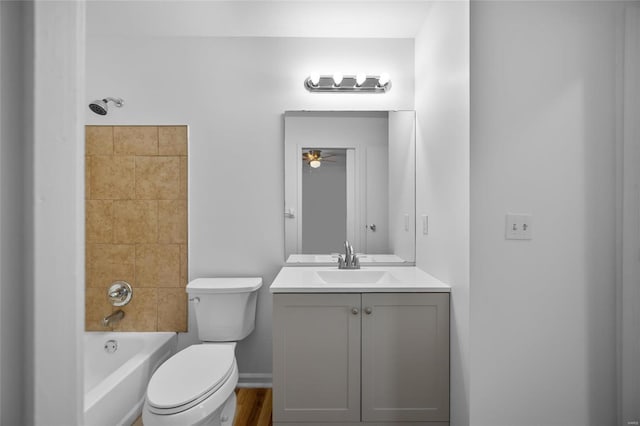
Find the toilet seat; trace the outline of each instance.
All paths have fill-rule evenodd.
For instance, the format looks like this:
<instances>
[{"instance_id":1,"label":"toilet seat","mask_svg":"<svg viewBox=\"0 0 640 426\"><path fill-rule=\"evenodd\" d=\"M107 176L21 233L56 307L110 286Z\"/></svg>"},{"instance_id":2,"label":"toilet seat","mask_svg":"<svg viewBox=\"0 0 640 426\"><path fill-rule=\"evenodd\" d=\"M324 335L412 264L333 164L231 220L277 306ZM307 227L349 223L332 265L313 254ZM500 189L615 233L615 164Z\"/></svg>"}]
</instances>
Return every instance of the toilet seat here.
<instances>
[{"instance_id":1,"label":"toilet seat","mask_svg":"<svg viewBox=\"0 0 640 426\"><path fill-rule=\"evenodd\" d=\"M158 414L166 415L179 413L195 406L208 398L224 385L232 374L235 364L235 357L234 350L235 344L201 344L191 346L179 352L159 367L153 375L148 385L147 392L147 400L149 411Z\"/></svg>"}]
</instances>

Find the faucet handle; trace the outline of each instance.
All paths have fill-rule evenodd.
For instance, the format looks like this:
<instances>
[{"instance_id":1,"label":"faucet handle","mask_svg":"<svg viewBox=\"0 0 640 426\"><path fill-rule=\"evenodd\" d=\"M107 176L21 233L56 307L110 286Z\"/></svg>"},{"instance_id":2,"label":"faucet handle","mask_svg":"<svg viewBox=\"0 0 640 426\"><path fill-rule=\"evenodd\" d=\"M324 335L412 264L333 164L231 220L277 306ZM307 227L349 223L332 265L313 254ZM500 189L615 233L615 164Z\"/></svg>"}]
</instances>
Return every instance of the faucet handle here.
<instances>
[{"instance_id":1,"label":"faucet handle","mask_svg":"<svg viewBox=\"0 0 640 426\"><path fill-rule=\"evenodd\" d=\"M116 281L111 285L107 291L107 295L108 299L112 305L118 307L126 305L131 300L133 291L131 285L124 281Z\"/></svg>"},{"instance_id":2,"label":"faucet handle","mask_svg":"<svg viewBox=\"0 0 640 426\"><path fill-rule=\"evenodd\" d=\"M353 254L353 247L349 242L348 240L344 242L345 254L347 256Z\"/></svg>"},{"instance_id":3,"label":"faucet handle","mask_svg":"<svg viewBox=\"0 0 640 426\"><path fill-rule=\"evenodd\" d=\"M126 290L123 288L125 287L120 287L109 293L109 298L112 299L119 299L126 295Z\"/></svg>"}]
</instances>

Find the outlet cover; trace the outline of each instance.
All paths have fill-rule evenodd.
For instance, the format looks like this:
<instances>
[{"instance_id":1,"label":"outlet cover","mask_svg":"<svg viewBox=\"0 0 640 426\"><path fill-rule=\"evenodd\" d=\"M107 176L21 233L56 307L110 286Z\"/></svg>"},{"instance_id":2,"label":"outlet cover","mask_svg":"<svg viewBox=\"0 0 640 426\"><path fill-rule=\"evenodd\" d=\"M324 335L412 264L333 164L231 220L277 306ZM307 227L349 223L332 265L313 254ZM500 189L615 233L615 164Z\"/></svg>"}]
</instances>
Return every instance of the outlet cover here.
<instances>
[{"instance_id":1,"label":"outlet cover","mask_svg":"<svg viewBox=\"0 0 640 426\"><path fill-rule=\"evenodd\" d=\"M505 224L505 239L518 240L532 240L532 214L515 214L507 213Z\"/></svg>"}]
</instances>

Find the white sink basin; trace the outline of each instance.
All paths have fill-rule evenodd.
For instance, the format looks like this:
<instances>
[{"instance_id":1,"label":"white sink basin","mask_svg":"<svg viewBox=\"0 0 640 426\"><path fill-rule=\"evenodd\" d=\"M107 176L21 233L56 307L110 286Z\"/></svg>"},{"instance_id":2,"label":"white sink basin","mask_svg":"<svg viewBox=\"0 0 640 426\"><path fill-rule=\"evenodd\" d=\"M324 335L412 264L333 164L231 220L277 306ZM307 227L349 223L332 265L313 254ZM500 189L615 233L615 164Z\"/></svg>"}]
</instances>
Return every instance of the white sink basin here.
<instances>
[{"instance_id":1,"label":"white sink basin","mask_svg":"<svg viewBox=\"0 0 640 426\"><path fill-rule=\"evenodd\" d=\"M400 266L392 267L367 265L361 269L351 270L344 269L340 270L335 266L290 266L282 268L270 287L271 293L349 293L380 292L450 292L450 287L415 266Z\"/></svg>"},{"instance_id":2,"label":"white sink basin","mask_svg":"<svg viewBox=\"0 0 640 426\"><path fill-rule=\"evenodd\" d=\"M317 274L324 282L333 284L338 283L352 284L353 283L375 283L380 282L384 278L386 282L393 282L392 276L385 271L375 270L359 270L332 270L318 271Z\"/></svg>"}]
</instances>

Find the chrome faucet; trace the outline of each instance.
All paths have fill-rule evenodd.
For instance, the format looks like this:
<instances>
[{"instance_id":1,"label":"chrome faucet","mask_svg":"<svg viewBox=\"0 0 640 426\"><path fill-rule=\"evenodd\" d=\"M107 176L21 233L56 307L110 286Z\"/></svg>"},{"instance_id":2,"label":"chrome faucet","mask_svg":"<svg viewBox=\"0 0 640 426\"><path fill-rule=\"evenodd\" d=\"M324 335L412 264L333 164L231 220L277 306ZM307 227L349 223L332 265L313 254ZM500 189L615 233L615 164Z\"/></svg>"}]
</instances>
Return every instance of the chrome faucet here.
<instances>
[{"instance_id":1,"label":"chrome faucet","mask_svg":"<svg viewBox=\"0 0 640 426\"><path fill-rule=\"evenodd\" d=\"M358 258L356 254L354 254L352 245L346 240L344 244L345 250L345 254L339 256L338 261L338 269L360 269L360 263Z\"/></svg>"},{"instance_id":2,"label":"chrome faucet","mask_svg":"<svg viewBox=\"0 0 640 426\"><path fill-rule=\"evenodd\" d=\"M103 317L102 324L103 326L107 327L112 325L112 323L116 323L120 321L124 318L125 314L121 309L119 309L104 318Z\"/></svg>"}]
</instances>

